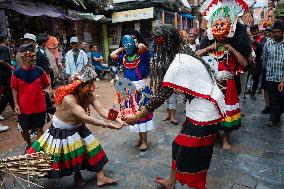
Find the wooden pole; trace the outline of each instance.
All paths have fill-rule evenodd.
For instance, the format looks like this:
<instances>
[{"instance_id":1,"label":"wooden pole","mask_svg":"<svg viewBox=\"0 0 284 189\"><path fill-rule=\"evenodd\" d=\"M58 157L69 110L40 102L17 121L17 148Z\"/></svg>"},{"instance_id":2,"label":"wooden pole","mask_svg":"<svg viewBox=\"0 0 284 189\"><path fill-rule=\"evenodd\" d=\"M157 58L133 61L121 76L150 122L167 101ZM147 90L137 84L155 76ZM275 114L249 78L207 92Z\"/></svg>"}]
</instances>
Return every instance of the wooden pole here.
<instances>
[{"instance_id":1,"label":"wooden pole","mask_svg":"<svg viewBox=\"0 0 284 189\"><path fill-rule=\"evenodd\" d=\"M165 23L165 13L166 12L162 11L162 25L166 24Z\"/></svg>"},{"instance_id":2,"label":"wooden pole","mask_svg":"<svg viewBox=\"0 0 284 189\"><path fill-rule=\"evenodd\" d=\"M174 22L174 27L177 28L177 23L178 25L177 21L178 23L177 17L177 13L175 13Z\"/></svg>"},{"instance_id":3,"label":"wooden pole","mask_svg":"<svg viewBox=\"0 0 284 189\"><path fill-rule=\"evenodd\" d=\"M180 19L180 31L183 31L183 18L181 14Z\"/></svg>"}]
</instances>

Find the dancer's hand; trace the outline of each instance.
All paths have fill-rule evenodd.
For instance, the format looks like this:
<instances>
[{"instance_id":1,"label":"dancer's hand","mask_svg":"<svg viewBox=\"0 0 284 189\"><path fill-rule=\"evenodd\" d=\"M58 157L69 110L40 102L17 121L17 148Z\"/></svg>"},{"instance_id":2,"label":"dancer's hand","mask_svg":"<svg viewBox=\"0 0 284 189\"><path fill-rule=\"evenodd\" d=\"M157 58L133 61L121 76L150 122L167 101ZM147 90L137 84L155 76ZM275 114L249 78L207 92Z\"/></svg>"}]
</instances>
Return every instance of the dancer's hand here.
<instances>
[{"instance_id":1,"label":"dancer's hand","mask_svg":"<svg viewBox=\"0 0 284 189\"><path fill-rule=\"evenodd\" d=\"M120 124L118 125L119 124L107 123L106 126L103 126L110 129L117 129L118 130L122 128L124 126Z\"/></svg>"},{"instance_id":2,"label":"dancer's hand","mask_svg":"<svg viewBox=\"0 0 284 189\"><path fill-rule=\"evenodd\" d=\"M139 121L139 119L138 114L135 115L131 114L126 116L122 119L126 122L126 123L132 125Z\"/></svg>"},{"instance_id":3,"label":"dancer's hand","mask_svg":"<svg viewBox=\"0 0 284 189\"><path fill-rule=\"evenodd\" d=\"M211 44L210 46L206 47L206 50L210 52L216 50L216 43Z\"/></svg>"},{"instance_id":4,"label":"dancer's hand","mask_svg":"<svg viewBox=\"0 0 284 189\"><path fill-rule=\"evenodd\" d=\"M127 125L125 121L123 121L121 117L117 117L116 120L116 122L123 126Z\"/></svg>"},{"instance_id":5,"label":"dancer's hand","mask_svg":"<svg viewBox=\"0 0 284 189\"><path fill-rule=\"evenodd\" d=\"M278 88L279 92L283 92L284 86L284 82L282 81L278 86Z\"/></svg>"}]
</instances>

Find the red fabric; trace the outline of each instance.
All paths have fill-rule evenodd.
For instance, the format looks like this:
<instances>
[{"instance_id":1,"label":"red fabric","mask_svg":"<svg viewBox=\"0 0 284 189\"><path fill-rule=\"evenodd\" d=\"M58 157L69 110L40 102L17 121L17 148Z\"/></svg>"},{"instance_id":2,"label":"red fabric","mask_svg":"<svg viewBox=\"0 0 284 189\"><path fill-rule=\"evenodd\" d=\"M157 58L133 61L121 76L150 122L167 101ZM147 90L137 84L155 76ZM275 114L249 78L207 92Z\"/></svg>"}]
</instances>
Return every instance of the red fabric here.
<instances>
[{"instance_id":1,"label":"red fabric","mask_svg":"<svg viewBox=\"0 0 284 189\"><path fill-rule=\"evenodd\" d=\"M206 137L198 137L181 134L180 134L175 138L175 142L179 145L189 147L195 147L208 146L214 144L215 140L217 136L216 134L211 135Z\"/></svg>"},{"instance_id":2,"label":"red fabric","mask_svg":"<svg viewBox=\"0 0 284 189\"><path fill-rule=\"evenodd\" d=\"M216 124L222 121L223 119L221 116L220 118L215 120L202 122L194 120L188 117L186 119L195 125L200 126L206 126Z\"/></svg>"},{"instance_id":3,"label":"red fabric","mask_svg":"<svg viewBox=\"0 0 284 189\"><path fill-rule=\"evenodd\" d=\"M32 147L30 147L26 152L26 154L29 154L36 153L35 149Z\"/></svg>"},{"instance_id":4,"label":"red fabric","mask_svg":"<svg viewBox=\"0 0 284 189\"><path fill-rule=\"evenodd\" d=\"M222 71L224 70L228 71L233 74L234 74L237 63L237 61L235 55L231 54L229 54L228 61L227 60L226 65L224 61L220 61L218 65L218 71ZM225 54L224 56L226 56Z\"/></svg>"},{"instance_id":5,"label":"red fabric","mask_svg":"<svg viewBox=\"0 0 284 189\"><path fill-rule=\"evenodd\" d=\"M123 58L123 65L128 69L133 69L137 67L138 67L138 65L140 62L140 56L134 61L133 62L129 62L125 59L127 59L126 56Z\"/></svg>"},{"instance_id":6,"label":"red fabric","mask_svg":"<svg viewBox=\"0 0 284 189\"><path fill-rule=\"evenodd\" d=\"M45 46L51 51L55 58L56 59L58 59L59 52L58 51L58 47L57 47L59 43L56 37L52 36L49 36L49 37L46 43L45 42Z\"/></svg>"},{"instance_id":7,"label":"red fabric","mask_svg":"<svg viewBox=\"0 0 284 189\"><path fill-rule=\"evenodd\" d=\"M77 80L76 79L73 83L65 85L65 86L60 87L54 91L55 100L55 104L61 104L62 101L65 96L69 94L72 94L75 90L82 82L83 81Z\"/></svg>"},{"instance_id":8,"label":"red fabric","mask_svg":"<svg viewBox=\"0 0 284 189\"><path fill-rule=\"evenodd\" d=\"M238 95L237 90L235 83L236 82L232 79L228 79L227 83L227 87L226 91L225 100L226 105L234 105L238 103L239 103Z\"/></svg>"},{"instance_id":9,"label":"red fabric","mask_svg":"<svg viewBox=\"0 0 284 189\"><path fill-rule=\"evenodd\" d=\"M176 165L176 163L173 159L172 164L172 169L176 171L176 180L178 180L181 184L182 185L187 184L188 186L188 187L196 189L207 189L205 188L206 182L207 170L205 170L201 172L195 173L191 173L181 172L177 170Z\"/></svg>"},{"instance_id":10,"label":"red fabric","mask_svg":"<svg viewBox=\"0 0 284 189\"><path fill-rule=\"evenodd\" d=\"M102 150L93 157L89 159L88 158L88 163L91 165L95 165L103 159L103 157L107 156L106 155L104 151L105 150Z\"/></svg>"},{"instance_id":11,"label":"red fabric","mask_svg":"<svg viewBox=\"0 0 284 189\"><path fill-rule=\"evenodd\" d=\"M218 105L217 101L214 99L209 96L211 95L207 95L199 93L198 93L187 88L180 86L174 84L169 82L163 82L162 85L162 87L169 87L177 90L188 94L196 97L206 99L210 101L216 106L219 113L221 117L225 117L224 116L221 111L220 107Z\"/></svg>"},{"instance_id":12,"label":"red fabric","mask_svg":"<svg viewBox=\"0 0 284 189\"><path fill-rule=\"evenodd\" d=\"M150 114L145 118L142 118L142 119L138 121L141 122L149 120L153 118L153 114L152 113Z\"/></svg>"},{"instance_id":13,"label":"red fabric","mask_svg":"<svg viewBox=\"0 0 284 189\"><path fill-rule=\"evenodd\" d=\"M239 113L240 113L240 108L237 109L232 111L226 111L226 115L229 117L233 116Z\"/></svg>"},{"instance_id":14,"label":"red fabric","mask_svg":"<svg viewBox=\"0 0 284 189\"><path fill-rule=\"evenodd\" d=\"M0 96L1 96L4 90L4 89L1 85L0 87Z\"/></svg>"},{"instance_id":15,"label":"red fabric","mask_svg":"<svg viewBox=\"0 0 284 189\"><path fill-rule=\"evenodd\" d=\"M29 83L20 78L18 78L13 74L12 73L11 82L11 87L17 90L18 90L18 103L20 108L21 114L29 114L45 112L46 111L46 107L44 91L43 87L50 84L50 82L46 73L44 71L42 74L31 83ZM33 66L32 68L28 70L34 69L34 67Z\"/></svg>"},{"instance_id":16,"label":"red fabric","mask_svg":"<svg viewBox=\"0 0 284 189\"><path fill-rule=\"evenodd\" d=\"M139 71L139 67L137 66L135 70L137 75L140 80L143 79Z\"/></svg>"}]
</instances>

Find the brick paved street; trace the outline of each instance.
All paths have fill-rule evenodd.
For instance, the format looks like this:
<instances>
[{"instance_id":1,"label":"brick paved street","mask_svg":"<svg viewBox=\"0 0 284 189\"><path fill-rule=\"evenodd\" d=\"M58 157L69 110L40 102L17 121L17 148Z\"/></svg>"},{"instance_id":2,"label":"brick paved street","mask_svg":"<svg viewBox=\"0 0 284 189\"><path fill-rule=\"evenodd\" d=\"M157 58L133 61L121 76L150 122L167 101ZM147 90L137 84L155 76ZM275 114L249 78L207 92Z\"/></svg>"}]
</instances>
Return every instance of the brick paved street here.
<instances>
[{"instance_id":1,"label":"brick paved street","mask_svg":"<svg viewBox=\"0 0 284 189\"><path fill-rule=\"evenodd\" d=\"M221 150L221 139L218 139L215 146L213 158L209 172L207 185L208 189L284 189L284 119L282 115L282 125L278 128L270 128L265 125L268 123L268 115L261 115L260 112L263 107L263 100L262 95L257 95L257 101L253 101L248 98L246 99L245 110L246 114L243 118L243 126L237 131L233 132L232 137L233 148L229 151L225 151ZM152 181L155 176L160 175L165 177L169 174L171 165L171 143L181 126L177 126L161 121L164 109L160 108L155 114L155 121L156 129L149 134L150 148L147 152L141 152L131 146L132 142L136 139L136 135L129 132L125 129L119 131L115 131L106 129L100 129L89 126L92 131L96 132L97 136L100 140L110 160L105 168L107 174L120 180L118 185L104 188L109 189L115 188L120 189L153 189L159 187ZM22 153L24 148L24 143L16 129L16 116L9 111L4 114L5 117L10 117L8 121L1 122L9 125L12 129L4 133L0 133L1 142L0 147L0 153L5 154L10 148L14 149L10 154ZM110 108L113 96L109 94L114 94L112 85L104 81L97 84L97 90L102 102L105 106ZM47 188L57 189L62 188L73 188L73 177L66 177L60 180L48 180L42 179L36 182ZM82 172L87 183L85 188L95 188L95 175L92 173ZM185 119L184 105L180 104L177 114L180 122ZM20 188L19 184L6 183L6 188ZM186 188L177 184L176 188ZM103 98L103 94L108 95L108 97Z\"/></svg>"}]
</instances>

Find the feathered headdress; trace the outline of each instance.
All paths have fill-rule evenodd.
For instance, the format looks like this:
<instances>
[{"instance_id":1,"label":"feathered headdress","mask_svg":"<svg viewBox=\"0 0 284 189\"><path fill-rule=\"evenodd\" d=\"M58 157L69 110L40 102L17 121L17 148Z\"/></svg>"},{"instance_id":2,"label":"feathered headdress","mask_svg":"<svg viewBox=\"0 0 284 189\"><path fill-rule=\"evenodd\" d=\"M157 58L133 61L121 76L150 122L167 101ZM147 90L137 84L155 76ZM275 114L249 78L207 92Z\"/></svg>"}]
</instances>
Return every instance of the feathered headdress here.
<instances>
[{"instance_id":1,"label":"feathered headdress","mask_svg":"<svg viewBox=\"0 0 284 189\"><path fill-rule=\"evenodd\" d=\"M73 81L69 84L63 86L56 89L54 93L55 98L55 104L60 104L66 95L74 93L74 92L78 86L79 86L83 83L87 82L95 78L97 75L94 68L90 65L89 64L85 66L84 66L80 72L75 74L74 73Z\"/></svg>"},{"instance_id":2,"label":"feathered headdress","mask_svg":"<svg viewBox=\"0 0 284 189\"><path fill-rule=\"evenodd\" d=\"M207 24L208 29L207 30L207 34L209 39L212 40L214 39L212 32L212 27L214 23L218 20L225 20L231 23L229 32L227 36L228 37L230 38L234 36L236 28L236 25L239 17L243 15L245 11L247 11L255 2L255 0L246 0L248 1L242 0L206 0L203 4L199 11L208 23Z\"/></svg>"}]
</instances>

